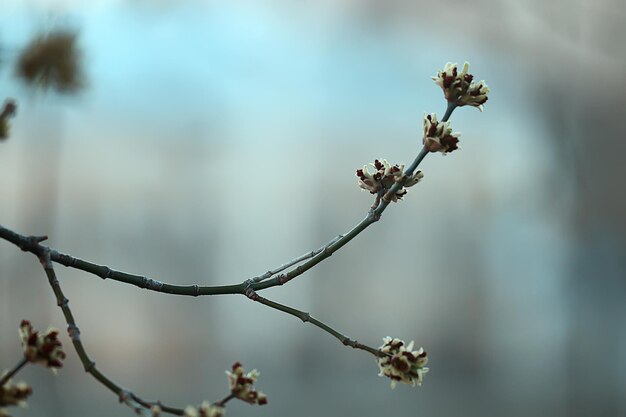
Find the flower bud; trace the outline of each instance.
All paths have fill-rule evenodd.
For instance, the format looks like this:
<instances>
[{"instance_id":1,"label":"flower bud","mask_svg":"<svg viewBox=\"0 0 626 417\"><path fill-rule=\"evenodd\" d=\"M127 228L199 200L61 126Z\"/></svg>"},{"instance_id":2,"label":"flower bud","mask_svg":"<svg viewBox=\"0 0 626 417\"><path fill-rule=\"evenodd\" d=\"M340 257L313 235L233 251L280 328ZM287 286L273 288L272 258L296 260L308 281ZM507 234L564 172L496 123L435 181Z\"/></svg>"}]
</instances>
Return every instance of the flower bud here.
<instances>
[{"instance_id":1,"label":"flower bud","mask_svg":"<svg viewBox=\"0 0 626 417\"><path fill-rule=\"evenodd\" d=\"M453 133L449 122L439 122L435 113L429 114L424 117L424 124L423 143L429 152L435 152L448 153L458 149L457 143L458 145L460 133L456 132Z\"/></svg>"},{"instance_id":2,"label":"flower bud","mask_svg":"<svg viewBox=\"0 0 626 417\"><path fill-rule=\"evenodd\" d=\"M392 166L386 159L381 162L378 159L372 164L367 165L355 172L358 179L358 185L364 190L369 191L372 195L381 191L385 192L392 187L395 183L403 180L404 176L404 164L396 164ZM402 198L407 192L406 188L413 186L423 178L422 171L417 171L411 177L407 178L403 186L391 197L391 201L397 202L397 200ZM371 173L370 167L374 169Z\"/></svg>"},{"instance_id":3,"label":"flower bud","mask_svg":"<svg viewBox=\"0 0 626 417\"><path fill-rule=\"evenodd\" d=\"M19 331L21 337L24 356L29 362L36 363L40 363L54 371L57 368L61 368L66 355L62 349L62 345L58 338L58 330L52 329L48 329L46 333L41 335L39 332L34 330L31 324L28 320L22 320Z\"/></svg>"},{"instance_id":4,"label":"flower bud","mask_svg":"<svg viewBox=\"0 0 626 417\"><path fill-rule=\"evenodd\" d=\"M14 405L22 406L26 405L25 399L32 394L32 388L26 383L22 382L15 384L8 381L4 383L4 385L0 386L0 407L9 406L16 406Z\"/></svg>"},{"instance_id":5,"label":"flower bud","mask_svg":"<svg viewBox=\"0 0 626 417\"><path fill-rule=\"evenodd\" d=\"M253 385L260 374L256 369L254 369L246 374L242 365L238 361L232 365L232 371L225 371L228 377L229 385L232 394L234 394L240 399L251 404L263 405L267 404L267 396L261 392L253 388Z\"/></svg>"},{"instance_id":6,"label":"flower bud","mask_svg":"<svg viewBox=\"0 0 626 417\"><path fill-rule=\"evenodd\" d=\"M380 370L379 376L385 376L391 379L391 387L394 389L398 381L415 386L422 384L424 376L430 369L424 366L428 363L427 353L421 348L413 352L414 341L412 341L407 345L401 340L396 338L386 337L383 339L384 343L379 349L384 355L377 358L377 363Z\"/></svg>"},{"instance_id":7,"label":"flower bud","mask_svg":"<svg viewBox=\"0 0 626 417\"><path fill-rule=\"evenodd\" d=\"M469 63L465 62L461 72L459 73L457 68L457 64L448 62L445 66L436 76L432 77L433 81L443 89L445 98L450 102L454 103L458 106L463 106L467 105L476 107L482 112L484 103L488 100L487 94L491 91L483 80L476 82L473 81L474 76L468 73Z\"/></svg>"}]
</instances>

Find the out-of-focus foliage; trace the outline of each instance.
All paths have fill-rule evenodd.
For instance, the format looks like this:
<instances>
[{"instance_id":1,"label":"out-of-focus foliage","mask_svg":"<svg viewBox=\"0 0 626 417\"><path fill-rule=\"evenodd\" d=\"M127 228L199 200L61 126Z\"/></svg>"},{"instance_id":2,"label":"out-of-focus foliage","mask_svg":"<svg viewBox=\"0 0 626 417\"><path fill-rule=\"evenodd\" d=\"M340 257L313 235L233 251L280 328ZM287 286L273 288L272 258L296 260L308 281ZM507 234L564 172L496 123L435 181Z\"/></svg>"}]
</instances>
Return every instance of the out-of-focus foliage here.
<instances>
[{"instance_id":1,"label":"out-of-focus foliage","mask_svg":"<svg viewBox=\"0 0 626 417\"><path fill-rule=\"evenodd\" d=\"M0 113L0 140L4 140L4 139L8 138L10 129L9 119L15 115L17 107L16 102L10 99L7 99L1 112Z\"/></svg>"},{"instance_id":2,"label":"out-of-focus foliage","mask_svg":"<svg viewBox=\"0 0 626 417\"><path fill-rule=\"evenodd\" d=\"M81 64L81 55L77 46L77 33L67 30L60 30L36 36L21 53L16 64L16 75L28 85L46 90L51 88L63 93L70 93L78 91L84 85Z\"/></svg>"}]
</instances>

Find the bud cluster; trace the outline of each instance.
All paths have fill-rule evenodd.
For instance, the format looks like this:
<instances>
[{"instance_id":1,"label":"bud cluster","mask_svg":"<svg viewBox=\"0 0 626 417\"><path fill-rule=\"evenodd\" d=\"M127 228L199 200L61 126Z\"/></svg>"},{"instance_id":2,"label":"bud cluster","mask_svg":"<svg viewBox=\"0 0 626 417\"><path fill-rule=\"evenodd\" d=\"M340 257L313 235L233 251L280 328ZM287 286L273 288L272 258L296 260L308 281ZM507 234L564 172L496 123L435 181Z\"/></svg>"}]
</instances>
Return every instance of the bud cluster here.
<instances>
[{"instance_id":1,"label":"bud cluster","mask_svg":"<svg viewBox=\"0 0 626 417\"><path fill-rule=\"evenodd\" d=\"M7 381L4 385L0 386L0 407L9 406L16 406L14 405L22 406L26 405L25 399L32 394L32 388L27 384L23 382L15 384Z\"/></svg>"},{"instance_id":2,"label":"bud cluster","mask_svg":"<svg viewBox=\"0 0 626 417\"><path fill-rule=\"evenodd\" d=\"M22 320L19 331L21 337L24 356L29 362L42 364L46 367L56 370L56 368L61 368L66 355L62 349L62 345L58 338L58 330L52 329L48 329L46 333L42 334L34 330L31 324L28 320Z\"/></svg>"},{"instance_id":3,"label":"bud cluster","mask_svg":"<svg viewBox=\"0 0 626 417\"><path fill-rule=\"evenodd\" d=\"M421 348L416 351L413 351L414 342L412 340L406 347L404 341L397 338L383 337L384 344L379 349L384 355L376 359L380 370L379 376L385 376L391 379L391 387L394 388L398 381L415 386L421 384L426 373L430 370L424 366L428 363L427 353Z\"/></svg>"},{"instance_id":4,"label":"bud cluster","mask_svg":"<svg viewBox=\"0 0 626 417\"><path fill-rule=\"evenodd\" d=\"M265 405L268 401L265 394L253 388L253 385L260 374L256 369L254 369L246 374L241 363L237 362L232 365L232 371L225 371L228 377L230 392L240 399L251 404Z\"/></svg>"},{"instance_id":5,"label":"bud cluster","mask_svg":"<svg viewBox=\"0 0 626 417\"><path fill-rule=\"evenodd\" d=\"M404 176L404 164L400 165L396 164L392 166L386 159L380 162L377 158L373 164L366 165L356 171L356 175L359 179L358 183L361 188L368 191L372 194L376 194L380 192L385 192L391 188L396 182L400 182ZM407 179L403 186L391 197L391 201L396 202L404 196L407 192L406 188L410 187L418 183L423 177L422 171L418 171ZM369 167L374 169L371 173Z\"/></svg>"},{"instance_id":6,"label":"bud cluster","mask_svg":"<svg viewBox=\"0 0 626 417\"><path fill-rule=\"evenodd\" d=\"M481 112L483 109L483 105L488 99L487 94L491 91L483 80L476 82L473 81L474 76L468 73L469 63L465 62L461 72L459 73L457 68L457 64L448 62L445 66L436 76L432 77L433 81L443 89L445 97L448 101L460 106L467 105L477 107Z\"/></svg>"},{"instance_id":7,"label":"bud cluster","mask_svg":"<svg viewBox=\"0 0 626 417\"><path fill-rule=\"evenodd\" d=\"M423 137L423 143L429 152L440 152L445 154L458 149L458 145L460 133L458 132L452 132L449 121L443 122L438 121L435 113L426 115L424 118Z\"/></svg>"}]
</instances>

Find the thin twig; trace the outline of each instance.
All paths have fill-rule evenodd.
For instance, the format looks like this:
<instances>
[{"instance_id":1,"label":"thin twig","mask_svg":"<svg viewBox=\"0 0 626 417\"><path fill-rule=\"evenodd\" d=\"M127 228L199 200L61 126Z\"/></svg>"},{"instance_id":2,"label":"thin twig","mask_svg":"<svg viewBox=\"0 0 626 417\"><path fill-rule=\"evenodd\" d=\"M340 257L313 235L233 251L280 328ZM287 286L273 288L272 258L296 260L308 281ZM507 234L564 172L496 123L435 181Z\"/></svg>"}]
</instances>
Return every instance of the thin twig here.
<instances>
[{"instance_id":1,"label":"thin twig","mask_svg":"<svg viewBox=\"0 0 626 417\"><path fill-rule=\"evenodd\" d=\"M277 276L263 282L254 284L252 288L257 291L284 284L302 274L329 257L338 250L358 235L370 225L378 220L381 216L374 211L369 213L363 220L347 233L339 239L309 260L286 273Z\"/></svg>"},{"instance_id":2,"label":"thin twig","mask_svg":"<svg viewBox=\"0 0 626 417\"><path fill-rule=\"evenodd\" d=\"M366 351L377 357L385 355L377 349L368 346L351 339L323 322L313 317L307 312L302 311L270 300L258 295L250 286L247 290L245 295L250 299L272 308L294 316L306 323L310 323L328 333L339 340L343 345Z\"/></svg>"},{"instance_id":3,"label":"thin twig","mask_svg":"<svg viewBox=\"0 0 626 417\"><path fill-rule=\"evenodd\" d=\"M253 283L260 282L265 280L282 271L305 260L309 259L318 254L341 238L343 237L343 235L339 235L317 249L306 253L272 270L266 272L265 274L252 278Z\"/></svg>"},{"instance_id":4,"label":"thin twig","mask_svg":"<svg viewBox=\"0 0 626 417\"><path fill-rule=\"evenodd\" d=\"M402 180L394 184L385 194L380 205L374 210L374 214L380 216L389 204L393 195L403 187L406 182L429 152L425 145L409 167L405 171ZM448 101L447 107L442 122L446 122L458 105L454 102Z\"/></svg>"},{"instance_id":5,"label":"thin twig","mask_svg":"<svg viewBox=\"0 0 626 417\"><path fill-rule=\"evenodd\" d=\"M444 122L448 121L453 112L458 106L458 104L456 102L452 101L448 101L446 111L442 119L442 122Z\"/></svg>"},{"instance_id":6,"label":"thin twig","mask_svg":"<svg viewBox=\"0 0 626 417\"><path fill-rule=\"evenodd\" d=\"M5 374L4 374L0 380L0 386L2 386L7 382L28 363L28 361L24 356L14 367Z\"/></svg>"},{"instance_id":7,"label":"thin twig","mask_svg":"<svg viewBox=\"0 0 626 417\"><path fill-rule=\"evenodd\" d=\"M131 392L123 388L103 374L96 366L95 362L91 359L85 349L80 337L80 332L69 306L69 300L65 297L55 273L51 259L51 254L49 250L45 250L38 255L43 268L57 300L57 305L62 309L68 328L68 334L86 372L90 374L99 382L118 396L119 400L132 408L136 412L138 411L134 402L142 405L143 400ZM162 407L163 411L173 414L180 415L184 415L184 410L172 407Z\"/></svg>"},{"instance_id":8,"label":"thin twig","mask_svg":"<svg viewBox=\"0 0 626 417\"><path fill-rule=\"evenodd\" d=\"M220 407L225 407L226 403L236 397L236 394L232 393L230 394L221 400L214 404Z\"/></svg>"},{"instance_id":9,"label":"thin twig","mask_svg":"<svg viewBox=\"0 0 626 417\"><path fill-rule=\"evenodd\" d=\"M181 410L178 408L172 407L162 404L160 400L152 401L146 400L139 397L135 394L131 392L128 393L134 401L140 404L147 409L151 409L154 406L158 406L162 412L178 415ZM184 414L184 409L183 412Z\"/></svg>"},{"instance_id":10,"label":"thin twig","mask_svg":"<svg viewBox=\"0 0 626 417\"><path fill-rule=\"evenodd\" d=\"M358 235L373 223L378 221L391 200L384 197L394 194L403 187L406 181L428 153L425 146L415 159L411 165L405 172L403 180L394 184L387 192L378 206L375 210L370 210L365 218L351 230L308 261L298 266L287 273L279 275L271 279L253 286L254 291L261 290L279 285L283 285L312 268L330 256Z\"/></svg>"},{"instance_id":11,"label":"thin twig","mask_svg":"<svg viewBox=\"0 0 626 417\"><path fill-rule=\"evenodd\" d=\"M384 189L382 187L378 192L375 199L374 203L372 204L368 213L373 213L373 211L377 208L380 203L382 196L383 198L384 193Z\"/></svg>"},{"instance_id":12,"label":"thin twig","mask_svg":"<svg viewBox=\"0 0 626 417\"><path fill-rule=\"evenodd\" d=\"M123 390L119 396L119 403L123 403L133 410L137 415L141 415L145 417L150 417L152 413L138 402L134 398L134 394L128 391Z\"/></svg>"}]
</instances>

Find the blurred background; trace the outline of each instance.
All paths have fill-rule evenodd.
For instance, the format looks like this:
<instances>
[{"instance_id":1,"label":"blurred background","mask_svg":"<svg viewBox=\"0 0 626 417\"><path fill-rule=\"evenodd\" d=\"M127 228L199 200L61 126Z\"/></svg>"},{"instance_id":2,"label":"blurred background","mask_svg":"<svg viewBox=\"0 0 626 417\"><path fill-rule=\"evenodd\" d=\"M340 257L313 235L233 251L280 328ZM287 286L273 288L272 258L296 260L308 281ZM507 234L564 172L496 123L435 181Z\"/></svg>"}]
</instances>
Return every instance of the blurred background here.
<instances>
[{"instance_id":1,"label":"blurred background","mask_svg":"<svg viewBox=\"0 0 626 417\"><path fill-rule=\"evenodd\" d=\"M626 6L621 0L387 1L152 1L4 0L0 6L0 100L10 96L19 103L10 138L0 144L0 224L24 234L50 235L50 246L84 259L175 284L236 284L319 246L361 221L373 198L358 189L354 170L377 158L409 163L420 149L423 113L445 111L443 93L429 78L448 61L471 63L470 71L493 89L484 112L462 107L451 116L454 129L462 132L460 152L428 155L421 167L426 177L374 225L325 262L284 287L271 289L261 295L306 311L361 342L378 347L386 335L412 340L429 352L431 370L420 389L402 385L392 391L369 354L346 348L321 330L239 296L189 298L157 294L58 266L57 270L88 350L102 371L139 395L179 406L223 398L228 389L224 372L235 360L262 372L257 386L270 397L264 408L233 401L227 409L230 416L392 415L397 416L626 416L626 210L623 119L626 115ZM17 328L24 317L44 331L49 324L62 329L66 326L37 260L0 240L0 367L9 368L21 357ZM108 391L87 375L63 332L68 357L57 377L41 367L28 367L16 378L33 384L28 409L10 409L15 416L90 416L133 415ZM15 77L14 63L33 36L58 28L74 30L84 66L84 86L68 95L32 87Z\"/></svg>"}]
</instances>

